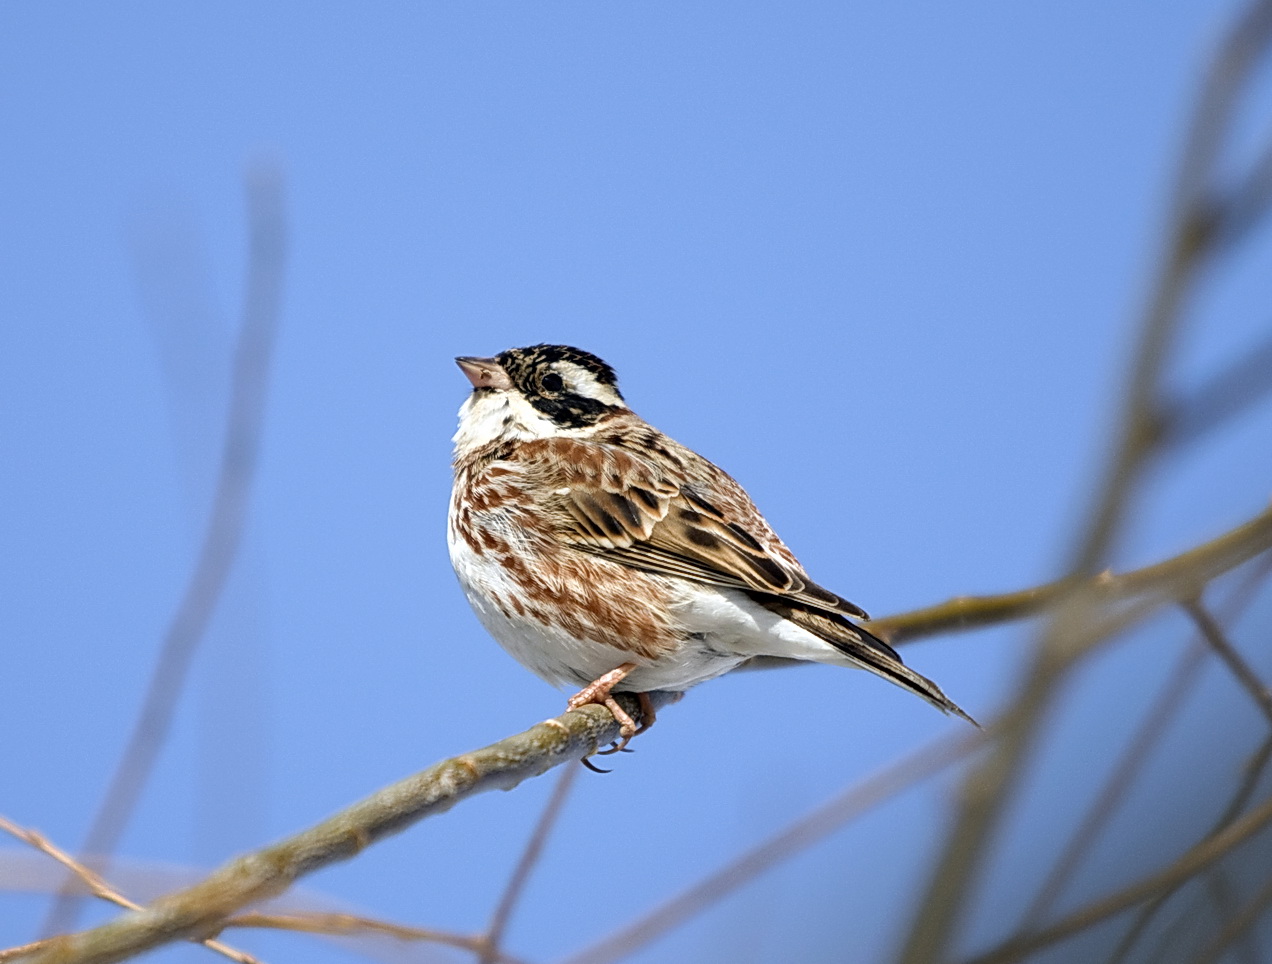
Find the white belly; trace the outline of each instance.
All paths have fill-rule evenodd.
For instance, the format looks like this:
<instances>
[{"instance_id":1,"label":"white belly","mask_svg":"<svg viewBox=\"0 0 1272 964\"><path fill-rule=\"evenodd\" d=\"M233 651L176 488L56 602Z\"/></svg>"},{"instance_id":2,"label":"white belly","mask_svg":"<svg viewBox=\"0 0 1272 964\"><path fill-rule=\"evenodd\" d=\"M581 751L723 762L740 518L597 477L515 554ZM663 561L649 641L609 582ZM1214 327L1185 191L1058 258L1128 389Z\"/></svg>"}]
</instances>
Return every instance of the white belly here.
<instances>
[{"instance_id":1,"label":"white belly","mask_svg":"<svg viewBox=\"0 0 1272 964\"><path fill-rule=\"evenodd\" d=\"M838 663L838 653L825 642L773 614L735 590L682 583L672 610L685 635L681 645L655 660L636 660L639 665L616 689L622 691L683 690L732 670L750 656L770 654ZM556 686L581 687L634 657L625 649L574 636L555 625L516 612L510 601L520 590L505 570L488 556L479 556L460 538L449 539L450 557L464 593L483 626L508 653L537 675Z\"/></svg>"}]
</instances>

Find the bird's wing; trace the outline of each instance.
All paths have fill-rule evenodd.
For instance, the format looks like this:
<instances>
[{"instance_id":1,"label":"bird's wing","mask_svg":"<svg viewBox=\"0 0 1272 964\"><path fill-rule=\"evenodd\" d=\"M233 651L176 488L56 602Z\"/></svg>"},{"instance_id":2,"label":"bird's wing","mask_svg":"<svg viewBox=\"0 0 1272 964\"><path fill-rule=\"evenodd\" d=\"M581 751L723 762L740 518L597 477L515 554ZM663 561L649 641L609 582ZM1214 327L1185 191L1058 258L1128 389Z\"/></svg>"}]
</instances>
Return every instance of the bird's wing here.
<instances>
[{"instance_id":1,"label":"bird's wing","mask_svg":"<svg viewBox=\"0 0 1272 964\"><path fill-rule=\"evenodd\" d=\"M675 467L620 446L576 439L554 438L524 443L519 458L538 491L546 493L544 505L557 538L571 546L647 572L779 596L814 609L859 618L869 618L862 609L813 582L757 510L743 489L718 467L674 443Z\"/></svg>"},{"instance_id":2,"label":"bird's wing","mask_svg":"<svg viewBox=\"0 0 1272 964\"><path fill-rule=\"evenodd\" d=\"M828 612L795 605L779 597L757 595L752 597L767 609L827 642L846 657L850 663L871 672L917 695L946 713L961 717L979 727L978 723L954 702L932 681L906 666L893 648L861 626L856 625L835 612Z\"/></svg>"}]
</instances>

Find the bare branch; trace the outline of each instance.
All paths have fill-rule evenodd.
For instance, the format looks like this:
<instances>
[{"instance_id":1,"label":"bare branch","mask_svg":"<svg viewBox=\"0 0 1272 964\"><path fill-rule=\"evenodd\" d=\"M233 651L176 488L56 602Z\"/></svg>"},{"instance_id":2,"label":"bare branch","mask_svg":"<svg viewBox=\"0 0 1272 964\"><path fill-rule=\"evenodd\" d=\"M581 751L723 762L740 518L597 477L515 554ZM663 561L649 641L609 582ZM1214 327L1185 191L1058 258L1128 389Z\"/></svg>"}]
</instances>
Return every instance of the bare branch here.
<instances>
[{"instance_id":1,"label":"bare branch","mask_svg":"<svg viewBox=\"0 0 1272 964\"><path fill-rule=\"evenodd\" d=\"M399 940L435 943L477 953L485 953L487 946L486 937L464 935L442 930L405 925L347 913L327 912L312 912L288 914L273 914L250 912L229 918L226 922L226 927L263 928L286 930L335 937L354 937L366 935L385 936ZM526 964L520 959L498 951L491 960L496 964Z\"/></svg>"},{"instance_id":2,"label":"bare branch","mask_svg":"<svg viewBox=\"0 0 1272 964\"><path fill-rule=\"evenodd\" d=\"M328 897L293 888L286 897L270 901L262 911L251 911L228 918L225 923L226 928L251 928L287 930L340 939L347 945L373 958L398 959L396 954L383 955L374 945L357 939L382 937L404 942L435 943L477 953L485 946L482 936L392 922L340 909ZM120 857L114 862L116 879L127 879L129 888L152 898L159 893L196 882L202 876L191 869L135 861ZM26 851L0 850L0 888L35 894L55 893L61 881L50 874L35 876L20 867L13 858L26 855ZM0 951L0 963L30 951L51 939ZM502 952L496 960L501 964L526 964L512 955ZM1 872L7 868L12 872L7 881Z\"/></svg>"},{"instance_id":3,"label":"bare branch","mask_svg":"<svg viewBox=\"0 0 1272 964\"><path fill-rule=\"evenodd\" d=\"M1122 754L1100 793L1092 804L1069 843L1054 865L1025 914L1019 930L1025 932L1032 930L1047 914L1080 863L1134 784L1135 780L1196 682L1206 653L1205 645L1193 644L1181 656L1174 670Z\"/></svg>"},{"instance_id":4,"label":"bare branch","mask_svg":"<svg viewBox=\"0 0 1272 964\"><path fill-rule=\"evenodd\" d=\"M1245 776L1225 809L1203 840L1210 840L1234 822L1252 798L1265 769L1272 760L1272 736L1269 736L1247 764ZM1142 910L1127 933L1123 937L1110 959L1110 964L1119 964L1126 959L1151 922L1185 880L1177 884L1164 890L1153 898Z\"/></svg>"},{"instance_id":5,"label":"bare branch","mask_svg":"<svg viewBox=\"0 0 1272 964\"><path fill-rule=\"evenodd\" d=\"M985 734L979 732L935 741L858 783L622 929L569 957L564 964L606 964L623 958L665 934L777 864L797 854L889 797L959 761L985 743Z\"/></svg>"},{"instance_id":6,"label":"bare branch","mask_svg":"<svg viewBox=\"0 0 1272 964\"><path fill-rule=\"evenodd\" d=\"M1164 605L1201 591L1211 580L1272 547L1272 508L1220 536L1158 563L1120 574L1103 573L1084 580L1060 580L1016 592L983 596L960 596L928 607L876 619L867 624L872 632L895 645L950 632L967 631L1040 616L1052 611L1067 593L1080 588L1099 605L1106 606L1145 597ZM776 657L761 657L750 660L740 671L802 665L801 661Z\"/></svg>"},{"instance_id":7,"label":"bare branch","mask_svg":"<svg viewBox=\"0 0 1272 964\"><path fill-rule=\"evenodd\" d=\"M1182 445L1202 436L1244 412L1272 393L1272 337L1268 337L1227 366L1176 406L1167 420L1166 444Z\"/></svg>"},{"instance_id":8,"label":"bare branch","mask_svg":"<svg viewBox=\"0 0 1272 964\"><path fill-rule=\"evenodd\" d=\"M1248 693L1264 715L1272 724L1272 693L1235 648L1227 639L1222 628L1201 602L1199 597L1193 597L1182 601L1181 606L1190 616L1207 642Z\"/></svg>"},{"instance_id":9,"label":"bare branch","mask_svg":"<svg viewBox=\"0 0 1272 964\"><path fill-rule=\"evenodd\" d=\"M163 898L145 910L82 933L58 938L29 958L37 962L114 961L169 941L214 933L239 909L283 892L297 878L336 861L350 858L364 847L423 818L442 812L468 796L491 789L506 789L562 763L594 752L617 737L617 725L606 708L593 706L574 711L478 751L446 761L383 790L309 830L226 865L199 884ZM1172 593L1237 566L1272 546L1272 515L1271 511L1198 548L1123 578L1122 588L1130 592ZM779 849L748 854L748 867L765 868L783 852ZM659 932L685 916L677 909L654 928ZM717 885L707 880L699 894L711 899ZM623 697L629 713L640 714L636 700ZM658 694L658 706L675 699L675 694ZM804 837L792 828L796 840Z\"/></svg>"},{"instance_id":10,"label":"bare branch","mask_svg":"<svg viewBox=\"0 0 1272 964\"><path fill-rule=\"evenodd\" d=\"M501 898L485 934L481 949L480 964L493 964L498 959L503 936L513 911L520 896L573 787L579 772L579 768L567 767L560 776Z\"/></svg>"},{"instance_id":11,"label":"bare branch","mask_svg":"<svg viewBox=\"0 0 1272 964\"><path fill-rule=\"evenodd\" d=\"M558 765L592 754L618 737L618 724L605 706L585 706L479 750L443 761L384 789L302 833L229 862L196 885L161 898L145 908L89 930L52 939L35 952L22 958L36 964L106 964L175 940L205 937L218 932L232 914L247 906L281 894L298 878L360 853L364 848L425 818L444 812L460 801L483 791L511 788ZM626 693L618 697L629 714L640 720L640 701ZM653 694L655 708L678 699L678 694Z\"/></svg>"},{"instance_id":12,"label":"bare branch","mask_svg":"<svg viewBox=\"0 0 1272 964\"><path fill-rule=\"evenodd\" d=\"M1075 580L1087 580L1101 568L1121 531L1131 496L1160 445L1164 432L1161 376L1175 343L1185 305L1204 263L1217 250L1215 212L1207 194L1214 164L1224 142L1239 93L1272 37L1272 3L1262 0L1249 6L1226 38L1208 72L1191 123L1176 182L1164 253L1140 323L1140 336L1125 395L1115 448L1065 575ZM990 848L991 839L1018 786L1039 729L1076 657L1090 645L1091 621L1100 601L1084 582L1065 594L1035 646L1034 658L1016 698L998 722L999 741L983 764L966 777L955 823L947 833L945 848L915 915L901 955L902 964L930 964L945 959Z\"/></svg>"},{"instance_id":13,"label":"bare branch","mask_svg":"<svg viewBox=\"0 0 1272 964\"><path fill-rule=\"evenodd\" d=\"M1161 892L1174 889L1214 863L1272 823L1272 797L1216 835L1207 838L1184 854L1168 867L1111 895L1091 903L1058 922L1023 938L1009 941L988 952L969 959L966 964L1005 964L1020 960L1039 949L1060 942Z\"/></svg>"},{"instance_id":14,"label":"bare branch","mask_svg":"<svg viewBox=\"0 0 1272 964\"><path fill-rule=\"evenodd\" d=\"M1194 960L1194 964L1218 964L1230 946L1248 932L1263 916L1272 905L1272 879L1269 879L1246 904L1230 916L1225 926L1211 942Z\"/></svg>"},{"instance_id":15,"label":"bare branch","mask_svg":"<svg viewBox=\"0 0 1272 964\"><path fill-rule=\"evenodd\" d=\"M1193 688L1206 650L1205 641L1198 641L1181 656L1175 669L1116 764L1103 789L1085 816L1067 847L1055 864L1023 918L1018 931L1023 932L1036 926L1047 913L1080 862L1126 795L1150 754L1164 734L1168 724ZM1259 566L1248 573L1224 604L1225 615L1230 619L1246 610L1272 567L1272 557L1265 556Z\"/></svg>"},{"instance_id":16,"label":"bare branch","mask_svg":"<svg viewBox=\"0 0 1272 964\"><path fill-rule=\"evenodd\" d=\"M284 240L283 201L278 173L264 169L248 179L248 202L251 241L244 315L235 362L230 409L218 484L202 548L181 602L169 626L135 727L88 833L82 851L105 859L115 851L150 775L165 740L195 652L213 614L233 564L241 540L257 458L266 390L281 298ZM52 908L42 932L53 933L73 927L78 905L75 898L64 891Z\"/></svg>"},{"instance_id":17,"label":"bare branch","mask_svg":"<svg viewBox=\"0 0 1272 964\"><path fill-rule=\"evenodd\" d=\"M20 827L0 814L0 829L46 854L71 871L75 878L85 886L90 894L129 910L142 910L141 905L132 901L114 889L98 874L78 861L33 829ZM203 939L201 943L209 949L241 964L260 964L258 959L217 940ZM44 942L35 942L35 944L0 952L0 961L28 952Z\"/></svg>"}]
</instances>

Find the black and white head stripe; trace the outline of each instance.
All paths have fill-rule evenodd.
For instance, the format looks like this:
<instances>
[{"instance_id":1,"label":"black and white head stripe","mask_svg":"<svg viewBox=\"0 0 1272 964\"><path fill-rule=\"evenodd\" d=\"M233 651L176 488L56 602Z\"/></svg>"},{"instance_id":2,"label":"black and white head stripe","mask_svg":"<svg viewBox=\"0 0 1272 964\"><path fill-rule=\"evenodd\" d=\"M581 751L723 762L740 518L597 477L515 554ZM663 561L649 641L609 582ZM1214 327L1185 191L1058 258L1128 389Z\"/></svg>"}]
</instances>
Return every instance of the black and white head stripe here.
<instances>
[{"instance_id":1,"label":"black and white head stripe","mask_svg":"<svg viewBox=\"0 0 1272 964\"><path fill-rule=\"evenodd\" d=\"M541 344L524 348L513 348L502 353L496 358L518 388L524 391L528 387L533 387L533 379L552 370L563 371L573 370L590 374L592 380L613 390L614 394L619 395L616 374L611 366L595 355L574 347L562 345Z\"/></svg>"},{"instance_id":2,"label":"black and white head stripe","mask_svg":"<svg viewBox=\"0 0 1272 964\"><path fill-rule=\"evenodd\" d=\"M563 428L581 428L594 424L607 414L626 408L613 368L595 355L571 346L542 344L525 348L510 349L497 356L497 360L517 391L538 411Z\"/></svg>"}]
</instances>

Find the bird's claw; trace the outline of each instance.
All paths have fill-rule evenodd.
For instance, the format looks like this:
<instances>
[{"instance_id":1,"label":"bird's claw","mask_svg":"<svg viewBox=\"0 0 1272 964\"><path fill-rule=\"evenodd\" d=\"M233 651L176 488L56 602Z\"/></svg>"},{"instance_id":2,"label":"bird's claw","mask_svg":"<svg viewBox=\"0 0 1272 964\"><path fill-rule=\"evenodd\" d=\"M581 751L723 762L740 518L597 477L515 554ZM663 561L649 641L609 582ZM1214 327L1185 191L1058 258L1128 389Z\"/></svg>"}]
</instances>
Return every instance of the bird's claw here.
<instances>
[{"instance_id":1,"label":"bird's claw","mask_svg":"<svg viewBox=\"0 0 1272 964\"><path fill-rule=\"evenodd\" d=\"M597 750L593 755L610 755L622 752L634 752L627 747L633 737L649 729L655 721L655 714L652 702L648 694L643 692L636 694L640 707L640 726L615 698L610 691L635 667L635 663L626 663L597 679L569 699L566 709L574 710L593 703L605 706L619 724L619 737L602 750ZM586 756L582 761L587 768L596 772L611 772L597 767L589 762Z\"/></svg>"}]
</instances>

